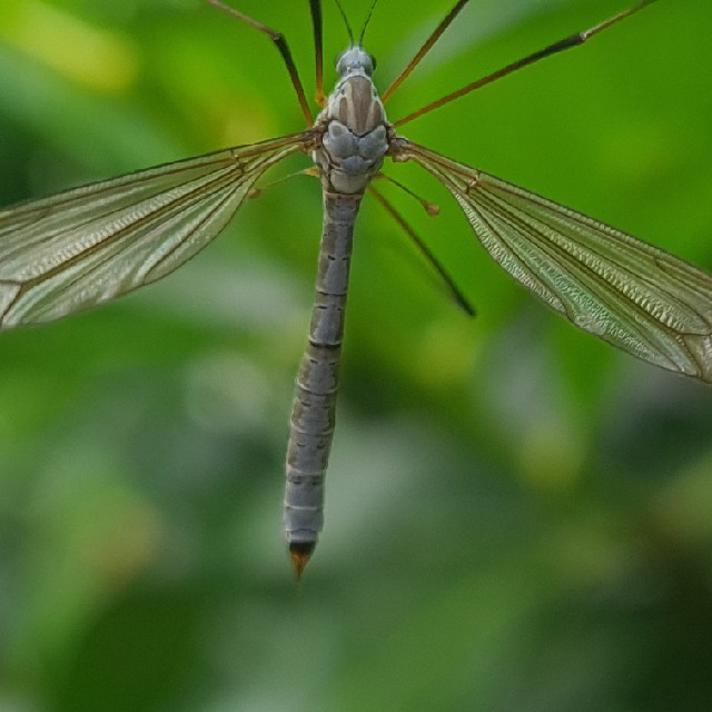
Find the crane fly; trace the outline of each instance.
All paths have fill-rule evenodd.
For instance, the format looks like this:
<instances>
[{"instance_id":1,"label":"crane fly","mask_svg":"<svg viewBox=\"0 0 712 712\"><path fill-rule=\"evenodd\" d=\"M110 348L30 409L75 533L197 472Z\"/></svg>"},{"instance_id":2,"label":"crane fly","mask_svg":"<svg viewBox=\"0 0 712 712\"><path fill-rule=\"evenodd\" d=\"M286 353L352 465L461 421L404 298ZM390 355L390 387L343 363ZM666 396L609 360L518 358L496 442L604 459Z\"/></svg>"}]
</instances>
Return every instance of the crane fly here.
<instances>
[{"instance_id":1,"label":"crane fly","mask_svg":"<svg viewBox=\"0 0 712 712\"><path fill-rule=\"evenodd\" d=\"M387 120L384 106L469 1L459 0L380 98L372 79L376 64L362 43L377 0L372 3L360 37L356 40L340 3L336 1L352 40L335 65L339 80L328 98L323 89L322 9L320 0L309 0L316 56L316 102L321 110L315 119L284 35L218 0L206 1L271 38L282 56L308 127L292 135L143 170L0 211L0 327L4 329L53 320L114 298L166 276L194 256L220 233L266 172L285 157L298 152L309 154L322 184L324 215L314 304L306 349L298 372L287 447L284 528L294 566L299 576L314 550L323 522L324 479L334 431L336 398L354 226L364 194L372 193L413 237L418 237L387 199L371 185L387 158L397 162L413 161L439 180L456 200L482 245L509 274L576 326L647 362L712 384L712 275L614 228L477 169L445 157L400 135L400 127L469 93L543 59L578 46L656 1L644 0L589 29L566 38L479 79L392 123ZM461 304L473 311L435 256L421 242L417 243Z\"/></svg>"}]
</instances>

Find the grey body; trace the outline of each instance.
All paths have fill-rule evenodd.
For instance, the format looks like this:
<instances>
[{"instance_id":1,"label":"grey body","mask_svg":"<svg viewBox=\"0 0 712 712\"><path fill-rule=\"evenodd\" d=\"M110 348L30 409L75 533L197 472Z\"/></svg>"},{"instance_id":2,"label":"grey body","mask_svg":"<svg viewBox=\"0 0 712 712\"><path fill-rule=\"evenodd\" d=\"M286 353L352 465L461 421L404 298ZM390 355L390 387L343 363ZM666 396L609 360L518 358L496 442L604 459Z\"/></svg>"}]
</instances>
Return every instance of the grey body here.
<instances>
[{"instance_id":1,"label":"grey body","mask_svg":"<svg viewBox=\"0 0 712 712\"><path fill-rule=\"evenodd\" d=\"M313 550L323 525L324 479L334 432L336 399L354 227L362 196L369 182L380 169L389 147L389 128L382 103L371 80L373 60L361 47L353 47L342 54L336 69L342 76L315 125L322 140L312 156L321 173L324 201L324 220L316 284L316 296L307 345L296 382L296 394L290 420L290 435L287 454L284 529L296 564L303 566Z\"/></svg>"}]
</instances>

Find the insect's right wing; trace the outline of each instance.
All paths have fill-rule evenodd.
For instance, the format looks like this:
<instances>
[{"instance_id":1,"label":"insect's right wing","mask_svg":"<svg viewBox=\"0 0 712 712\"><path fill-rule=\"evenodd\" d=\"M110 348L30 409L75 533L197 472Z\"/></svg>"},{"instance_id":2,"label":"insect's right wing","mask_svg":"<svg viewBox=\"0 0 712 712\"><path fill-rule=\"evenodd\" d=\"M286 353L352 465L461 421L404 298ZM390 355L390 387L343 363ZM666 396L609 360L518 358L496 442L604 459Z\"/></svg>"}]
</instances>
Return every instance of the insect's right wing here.
<instances>
[{"instance_id":1,"label":"insect's right wing","mask_svg":"<svg viewBox=\"0 0 712 712\"><path fill-rule=\"evenodd\" d=\"M0 210L0 329L53 320L124 294L167 275L195 255L223 229L261 175L272 165L306 145L310 134L304 133L188 159L70 190L51 197Z\"/></svg>"},{"instance_id":2,"label":"insect's right wing","mask_svg":"<svg viewBox=\"0 0 712 712\"><path fill-rule=\"evenodd\" d=\"M529 290L577 326L638 357L661 367L712 383L712 275L621 231L483 172L453 161L404 139L399 139L398 154L401 160L413 159L442 181L459 203L480 241L496 261Z\"/></svg>"}]
</instances>

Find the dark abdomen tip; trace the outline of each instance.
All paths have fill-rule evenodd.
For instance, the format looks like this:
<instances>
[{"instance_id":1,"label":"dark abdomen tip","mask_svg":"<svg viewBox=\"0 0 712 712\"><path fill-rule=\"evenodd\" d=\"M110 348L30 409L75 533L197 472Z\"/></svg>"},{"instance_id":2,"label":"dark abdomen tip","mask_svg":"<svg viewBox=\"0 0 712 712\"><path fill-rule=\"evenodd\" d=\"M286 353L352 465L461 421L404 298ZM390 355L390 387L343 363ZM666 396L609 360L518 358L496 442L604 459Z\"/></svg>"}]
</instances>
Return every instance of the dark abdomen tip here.
<instances>
[{"instance_id":1,"label":"dark abdomen tip","mask_svg":"<svg viewBox=\"0 0 712 712\"><path fill-rule=\"evenodd\" d=\"M300 579L306 566L310 559L316 547L316 542L291 542L289 545L289 553L297 578Z\"/></svg>"}]
</instances>

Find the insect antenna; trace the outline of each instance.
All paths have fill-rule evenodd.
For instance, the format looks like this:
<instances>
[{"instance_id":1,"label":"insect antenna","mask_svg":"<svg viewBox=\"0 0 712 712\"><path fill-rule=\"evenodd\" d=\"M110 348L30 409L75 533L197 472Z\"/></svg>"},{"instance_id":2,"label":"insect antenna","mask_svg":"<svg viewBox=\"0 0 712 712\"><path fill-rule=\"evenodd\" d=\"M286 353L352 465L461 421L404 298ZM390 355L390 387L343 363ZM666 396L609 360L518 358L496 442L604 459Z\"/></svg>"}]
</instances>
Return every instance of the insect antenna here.
<instances>
[{"instance_id":1,"label":"insect antenna","mask_svg":"<svg viewBox=\"0 0 712 712\"><path fill-rule=\"evenodd\" d=\"M378 0L373 0L359 37L359 41L358 42L359 46L363 46L363 42L365 34L373 15L375 9L377 4L378 4Z\"/></svg>"},{"instance_id":2,"label":"insect antenna","mask_svg":"<svg viewBox=\"0 0 712 712\"><path fill-rule=\"evenodd\" d=\"M345 11L340 1L341 0L334 0L339 10L342 17L348 33L352 47L355 43L353 31Z\"/></svg>"}]
</instances>

